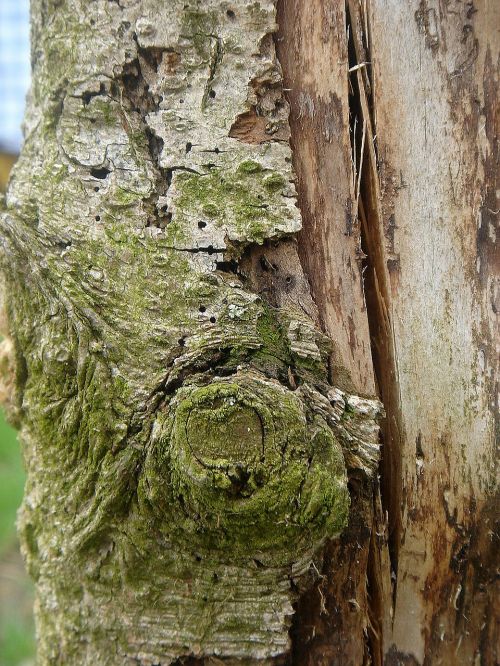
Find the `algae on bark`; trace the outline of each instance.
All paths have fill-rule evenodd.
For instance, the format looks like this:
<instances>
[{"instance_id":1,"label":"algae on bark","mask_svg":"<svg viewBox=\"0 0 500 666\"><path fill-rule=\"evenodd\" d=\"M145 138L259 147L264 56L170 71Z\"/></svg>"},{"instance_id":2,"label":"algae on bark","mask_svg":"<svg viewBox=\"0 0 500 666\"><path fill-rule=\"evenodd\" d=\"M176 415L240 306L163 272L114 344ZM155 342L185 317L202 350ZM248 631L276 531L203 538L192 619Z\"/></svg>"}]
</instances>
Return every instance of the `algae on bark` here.
<instances>
[{"instance_id":1,"label":"algae on bark","mask_svg":"<svg viewBox=\"0 0 500 666\"><path fill-rule=\"evenodd\" d=\"M342 393L327 381L328 346L298 262L293 237L300 228L288 143L282 140L286 105L281 92L281 75L270 36L276 28L273 1L208 2L144 0L33 2L33 85L28 105L25 144L11 182L1 223L2 265L15 370L11 416L20 426L28 477L20 521L23 551L37 587L36 613L40 664L167 664L184 655L216 655L244 660L265 660L286 652L293 597L310 576L311 564L325 539L337 536L348 521L347 466L371 474L377 461L378 403ZM274 300L236 265L262 248L261 264L266 265L266 248L291 255L295 273L283 278L283 291ZM265 122L267 140L249 144L230 135L235 121L256 109Z\"/></svg>"}]
</instances>

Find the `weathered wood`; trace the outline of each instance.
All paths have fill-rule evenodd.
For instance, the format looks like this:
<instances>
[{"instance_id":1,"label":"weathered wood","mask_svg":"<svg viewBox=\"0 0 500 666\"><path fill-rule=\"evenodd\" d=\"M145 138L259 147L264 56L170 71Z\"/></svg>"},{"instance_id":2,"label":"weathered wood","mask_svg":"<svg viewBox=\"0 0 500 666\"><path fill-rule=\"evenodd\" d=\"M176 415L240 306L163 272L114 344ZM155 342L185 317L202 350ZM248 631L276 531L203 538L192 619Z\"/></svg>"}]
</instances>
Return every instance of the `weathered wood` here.
<instances>
[{"instance_id":1,"label":"weathered wood","mask_svg":"<svg viewBox=\"0 0 500 666\"><path fill-rule=\"evenodd\" d=\"M320 314L322 326L335 343L331 372L334 379L372 396L375 389L368 325L363 293L360 232L356 209L355 180L350 141L348 77L348 62L345 12L343 3L325 3L320 0L283 0L278 7L279 33L277 39L278 56L283 69L287 100L290 104L290 123L299 201L303 221L299 250Z\"/></svg>"},{"instance_id":2,"label":"weathered wood","mask_svg":"<svg viewBox=\"0 0 500 666\"><path fill-rule=\"evenodd\" d=\"M498 385L498 248L494 247L498 215L498 85L500 5L491 1L453 2L371 0L368 5L370 59L373 63L373 102L391 302L390 316L396 342L397 382L402 417L401 448L401 495L387 505L400 514L391 520L400 524L397 548L395 603L392 633L385 636L385 656L387 664L492 664L496 661L494 597L498 595L492 558L496 546L494 498L498 482L495 469L495 416Z\"/></svg>"},{"instance_id":3,"label":"weathered wood","mask_svg":"<svg viewBox=\"0 0 500 666\"><path fill-rule=\"evenodd\" d=\"M33 1L33 84L26 117L26 141L1 214L2 294L8 321L0 324L7 337L0 346L0 396L20 430L29 475L20 520L22 547L36 585L40 664L275 664L360 666L366 664L495 664L499 595L495 570L497 481L494 456L498 353L498 83L500 7L488 2L353 0L344 3L297 0L249 0ZM385 404L379 486L377 477L379 402L369 398L377 391Z\"/></svg>"},{"instance_id":4,"label":"weathered wood","mask_svg":"<svg viewBox=\"0 0 500 666\"><path fill-rule=\"evenodd\" d=\"M351 141L351 116L349 87L348 20L343 3L323 2L312 0L284 0L278 3L278 20L277 51L283 70L287 98L290 104L290 121L293 162L297 175L298 200L304 225L299 235L299 250L321 317L321 325L335 343L331 364L331 378L366 394L375 393L375 378L371 353L369 326L363 291L363 252L361 246L361 231L357 213L359 193L359 166ZM295 664L341 664L345 666L361 664L375 648L378 638L370 629L378 621L369 619L368 583L372 585L371 596L375 598L382 579L388 577L386 545L378 538L379 559L369 567L370 545L375 533L384 534L384 522L375 517L373 499L378 493L378 488L357 477L355 469L350 479L352 503L350 522L340 541L327 545L321 579L299 602L292 629Z\"/></svg>"}]
</instances>

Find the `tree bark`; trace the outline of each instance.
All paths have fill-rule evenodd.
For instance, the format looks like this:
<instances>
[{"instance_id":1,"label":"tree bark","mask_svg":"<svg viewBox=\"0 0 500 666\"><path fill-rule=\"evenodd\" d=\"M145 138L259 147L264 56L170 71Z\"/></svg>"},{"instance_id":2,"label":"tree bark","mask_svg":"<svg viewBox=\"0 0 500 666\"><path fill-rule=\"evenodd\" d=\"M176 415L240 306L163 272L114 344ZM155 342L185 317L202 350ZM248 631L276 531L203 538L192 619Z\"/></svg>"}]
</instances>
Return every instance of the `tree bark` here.
<instances>
[{"instance_id":1,"label":"tree bark","mask_svg":"<svg viewBox=\"0 0 500 666\"><path fill-rule=\"evenodd\" d=\"M35 584L39 664L318 664L495 664L495 533L494 398L497 385L498 254L494 247L498 183L497 116L499 44L495 37L500 12L491 3L285 0L136 1L33 0L32 5L33 82L25 119L25 143L3 206L1 233L6 338L2 344L0 395L20 430L28 477L19 522L23 552Z\"/></svg>"},{"instance_id":2,"label":"tree bark","mask_svg":"<svg viewBox=\"0 0 500 666\"><path fill-rule=\"evenodd\" d=\"M20 426L29 477L19 523L23 550L36 586L39 663L153 664L209 655L264 662L289 651L289 625L295 599L321 569L321 544L342 532L348 517L347 467L371 479L378 459L378 402L348 394L328 382L329 341L317 326L318 316L298 259L294 236L302 224L295 202L287 112L272 36L276 28L274 3L171 3L167 11L161 2L90 3L74 1L65 3L33 3L34 73L25 145L10 187L3 222L3 255L10 329L15 359L15 391L12 411Z\"/></svg>"}]
</instances>

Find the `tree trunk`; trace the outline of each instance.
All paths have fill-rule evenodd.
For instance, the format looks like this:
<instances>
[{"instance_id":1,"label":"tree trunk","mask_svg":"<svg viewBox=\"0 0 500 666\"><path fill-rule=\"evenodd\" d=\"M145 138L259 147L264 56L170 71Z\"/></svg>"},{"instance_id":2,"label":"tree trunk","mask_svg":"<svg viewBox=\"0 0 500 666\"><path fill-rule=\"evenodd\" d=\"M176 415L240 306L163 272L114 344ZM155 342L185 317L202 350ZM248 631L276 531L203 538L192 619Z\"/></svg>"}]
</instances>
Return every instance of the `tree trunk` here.
<instances>
[{"instance_id":1,"label":"tree trunk","mask_svg":"<svg viewBox=\"0 0 500 666\"><path fill-rule=\"evenodd\" d=\"M28 476L19 522L23 552L35 583L39 664L142 664L198 663L327 665L495 663L495 513L494 421L497 384L498 253L494 250L498 179L498 10L493 3L287 0L136 1L33 0L32 4L33 80L25 121L25 143L4 204L1 232L7 337L2 344L0 395L20 430Z\"/></svg>"}]
</instances>

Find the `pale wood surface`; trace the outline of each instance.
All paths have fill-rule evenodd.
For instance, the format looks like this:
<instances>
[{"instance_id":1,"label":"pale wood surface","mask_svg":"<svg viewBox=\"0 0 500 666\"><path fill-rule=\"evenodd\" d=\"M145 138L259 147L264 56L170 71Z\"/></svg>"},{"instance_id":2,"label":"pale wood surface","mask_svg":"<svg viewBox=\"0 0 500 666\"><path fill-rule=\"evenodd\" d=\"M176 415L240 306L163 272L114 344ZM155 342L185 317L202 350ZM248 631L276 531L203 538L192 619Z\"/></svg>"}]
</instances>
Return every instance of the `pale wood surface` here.
<instances>
[{"instance_id":1,"label":"pale wood surface","mask_svg":"<svg viewBox=\"0 0 500 666\"><path fill-rule=\"evenodd\" d=\"M375 126L392 302L390 315L396 347L397 377L403 426L401 456L402 473L401 522L393 632L385 637L387 663L450 664L494 663L494 586L490 561L495 548L493 498L495 483L495 394L498 387L498 248L495 244L499 205L494 193L498 183L498 83L500 4L493 2L401 2L394 0L373 0L368 3L373 66Z\"/></svg>"}]
</instances>

